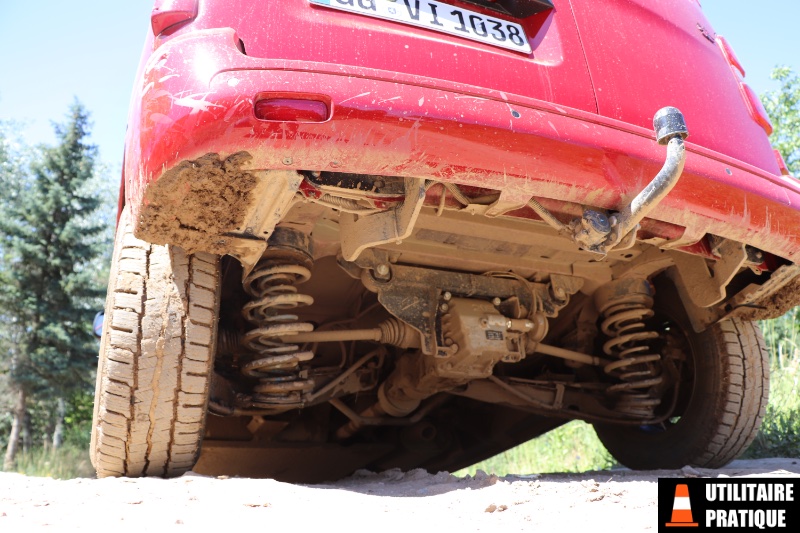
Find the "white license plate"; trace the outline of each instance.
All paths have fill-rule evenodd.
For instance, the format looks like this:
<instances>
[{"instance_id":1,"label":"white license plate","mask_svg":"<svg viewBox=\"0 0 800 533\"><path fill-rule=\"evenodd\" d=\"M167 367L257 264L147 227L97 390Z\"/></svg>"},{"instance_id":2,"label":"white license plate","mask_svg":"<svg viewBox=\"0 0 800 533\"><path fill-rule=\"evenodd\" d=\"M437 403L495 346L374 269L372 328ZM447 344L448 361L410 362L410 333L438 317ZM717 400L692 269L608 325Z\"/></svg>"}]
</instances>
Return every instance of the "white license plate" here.
<instances>
[{"instance_id":1,"label":"white license plate","mask_svg":"<svg viewBox=\"0 0 800 533\"><path fill-rule=\"evenodd\" d=\"M313 4L398 22L469 39L491 45L530 54L531 48L522 26L513 22L493 18L473 11L432 0L308 0Z\"/></svg>"}]
</instances>

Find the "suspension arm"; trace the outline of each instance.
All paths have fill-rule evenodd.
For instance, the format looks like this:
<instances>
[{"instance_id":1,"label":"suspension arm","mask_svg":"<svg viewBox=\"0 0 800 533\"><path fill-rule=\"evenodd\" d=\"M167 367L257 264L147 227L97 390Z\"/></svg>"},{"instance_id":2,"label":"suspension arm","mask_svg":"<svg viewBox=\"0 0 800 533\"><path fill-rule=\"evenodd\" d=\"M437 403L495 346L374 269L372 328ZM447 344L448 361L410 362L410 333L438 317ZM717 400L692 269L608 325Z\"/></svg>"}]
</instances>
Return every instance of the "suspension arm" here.
<instances>
[{"instance_id":1,"label":"suspension arm","mask_svg":"<svg viewBox=\"0 0 800 533\"><path fill-rule=\"evenodd\" d=\"M539 353L577 362L590 365L599 366L604 366L613 362L610 360L562 348L541 343L537 343L533 351Z\"/></svg>"}]
</instances>

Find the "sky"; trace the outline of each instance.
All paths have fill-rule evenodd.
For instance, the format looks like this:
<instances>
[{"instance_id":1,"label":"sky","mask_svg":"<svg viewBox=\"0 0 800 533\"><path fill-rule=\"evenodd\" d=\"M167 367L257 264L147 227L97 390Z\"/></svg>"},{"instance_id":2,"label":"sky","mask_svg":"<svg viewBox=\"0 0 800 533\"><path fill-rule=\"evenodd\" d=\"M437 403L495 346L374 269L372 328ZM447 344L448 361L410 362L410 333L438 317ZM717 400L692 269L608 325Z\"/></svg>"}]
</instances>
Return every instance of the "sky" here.
<instances>
[{"instance_id":1,"label":"sky","mask_svg":"<svg viewBox=\"0 0 800 533\"><path fill-rule=\"evenodd\" d=\"M13 120L20 123L24 139L31 144L54 143L52 121L63 121L69 105L77 98L88 108L93 120L92 141L99 146L101 160L114 168L119 166L122 156L129 100L149 21L153 0L0 0L0 70L0 120ZM746 80L758 94L779 87L768 77L775 65L788 65L800 72L800 32L796 26L800 16L800 0L699 0L714 30L728 39L746 70ZM662 0L675 2L696 0Z\"/></svg>"}]
</instances>

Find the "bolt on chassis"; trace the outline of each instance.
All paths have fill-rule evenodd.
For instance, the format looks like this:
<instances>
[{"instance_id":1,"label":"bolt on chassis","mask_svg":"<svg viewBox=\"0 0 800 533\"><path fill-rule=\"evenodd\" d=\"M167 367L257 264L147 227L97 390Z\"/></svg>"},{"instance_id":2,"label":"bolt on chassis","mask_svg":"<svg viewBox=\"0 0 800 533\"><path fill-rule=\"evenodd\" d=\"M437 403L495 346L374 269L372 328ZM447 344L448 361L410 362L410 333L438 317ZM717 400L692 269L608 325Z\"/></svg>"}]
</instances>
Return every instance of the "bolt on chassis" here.
<instances>
[{"instance_id":1,"label":"bolt on chassis","mask_svg":"<svg viewBox=\"0 0 800 533\"><path fill-rule=\"evenodd\" d=\"M185 471L316 481L344 476L359 468L454 470L499 453L573 420L588 421L616 460L632 468L719 467L738 456L754 438L766 408L769 361L756 320L779 316L800 301L800 190L767 139L771 126L727 40L714 33L696 0L204 0L158 0L155 5L131 102L117 231L100 352L91 452L99 476L175 476Z\"/></svg>"}]
</instances>

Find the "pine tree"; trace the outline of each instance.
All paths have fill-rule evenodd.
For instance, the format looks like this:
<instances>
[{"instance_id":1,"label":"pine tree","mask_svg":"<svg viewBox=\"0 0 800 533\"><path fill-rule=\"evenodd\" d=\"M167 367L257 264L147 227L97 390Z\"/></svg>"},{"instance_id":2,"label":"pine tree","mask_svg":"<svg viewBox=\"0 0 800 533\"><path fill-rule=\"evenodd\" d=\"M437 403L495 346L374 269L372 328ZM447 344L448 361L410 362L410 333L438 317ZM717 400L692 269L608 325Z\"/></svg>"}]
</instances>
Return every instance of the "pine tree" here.
<instances>
[{"instance_id":1,"label":"pine tree","mask_svg":"<svg viewBox=\"0 0 800 533\"><path fill-rule=\"evenodd\" d=\"M18 432L25 417L27 403L34 394L43 393L59 398L91 383L92 371L96 364L96 345L91 335L91 323L94 312L101 306L103 290L91 265L94 259L103 252L104 224L98 210L102 201L92 187L95 175L96 147L88 144L89 116L83 106L77 102L71 106L66 123L56 126L57 146L41 148L26 172L18 167L12 175L5 175L0 179L3 213L0 219L0 249L5 259L0 273L0 305L6 328L13 331L17 338L14 347L5 354L8 377L17 399L13 426ZM16 444L12 429L5 462L13 461Z\"/></svg>"}]
</instances>

